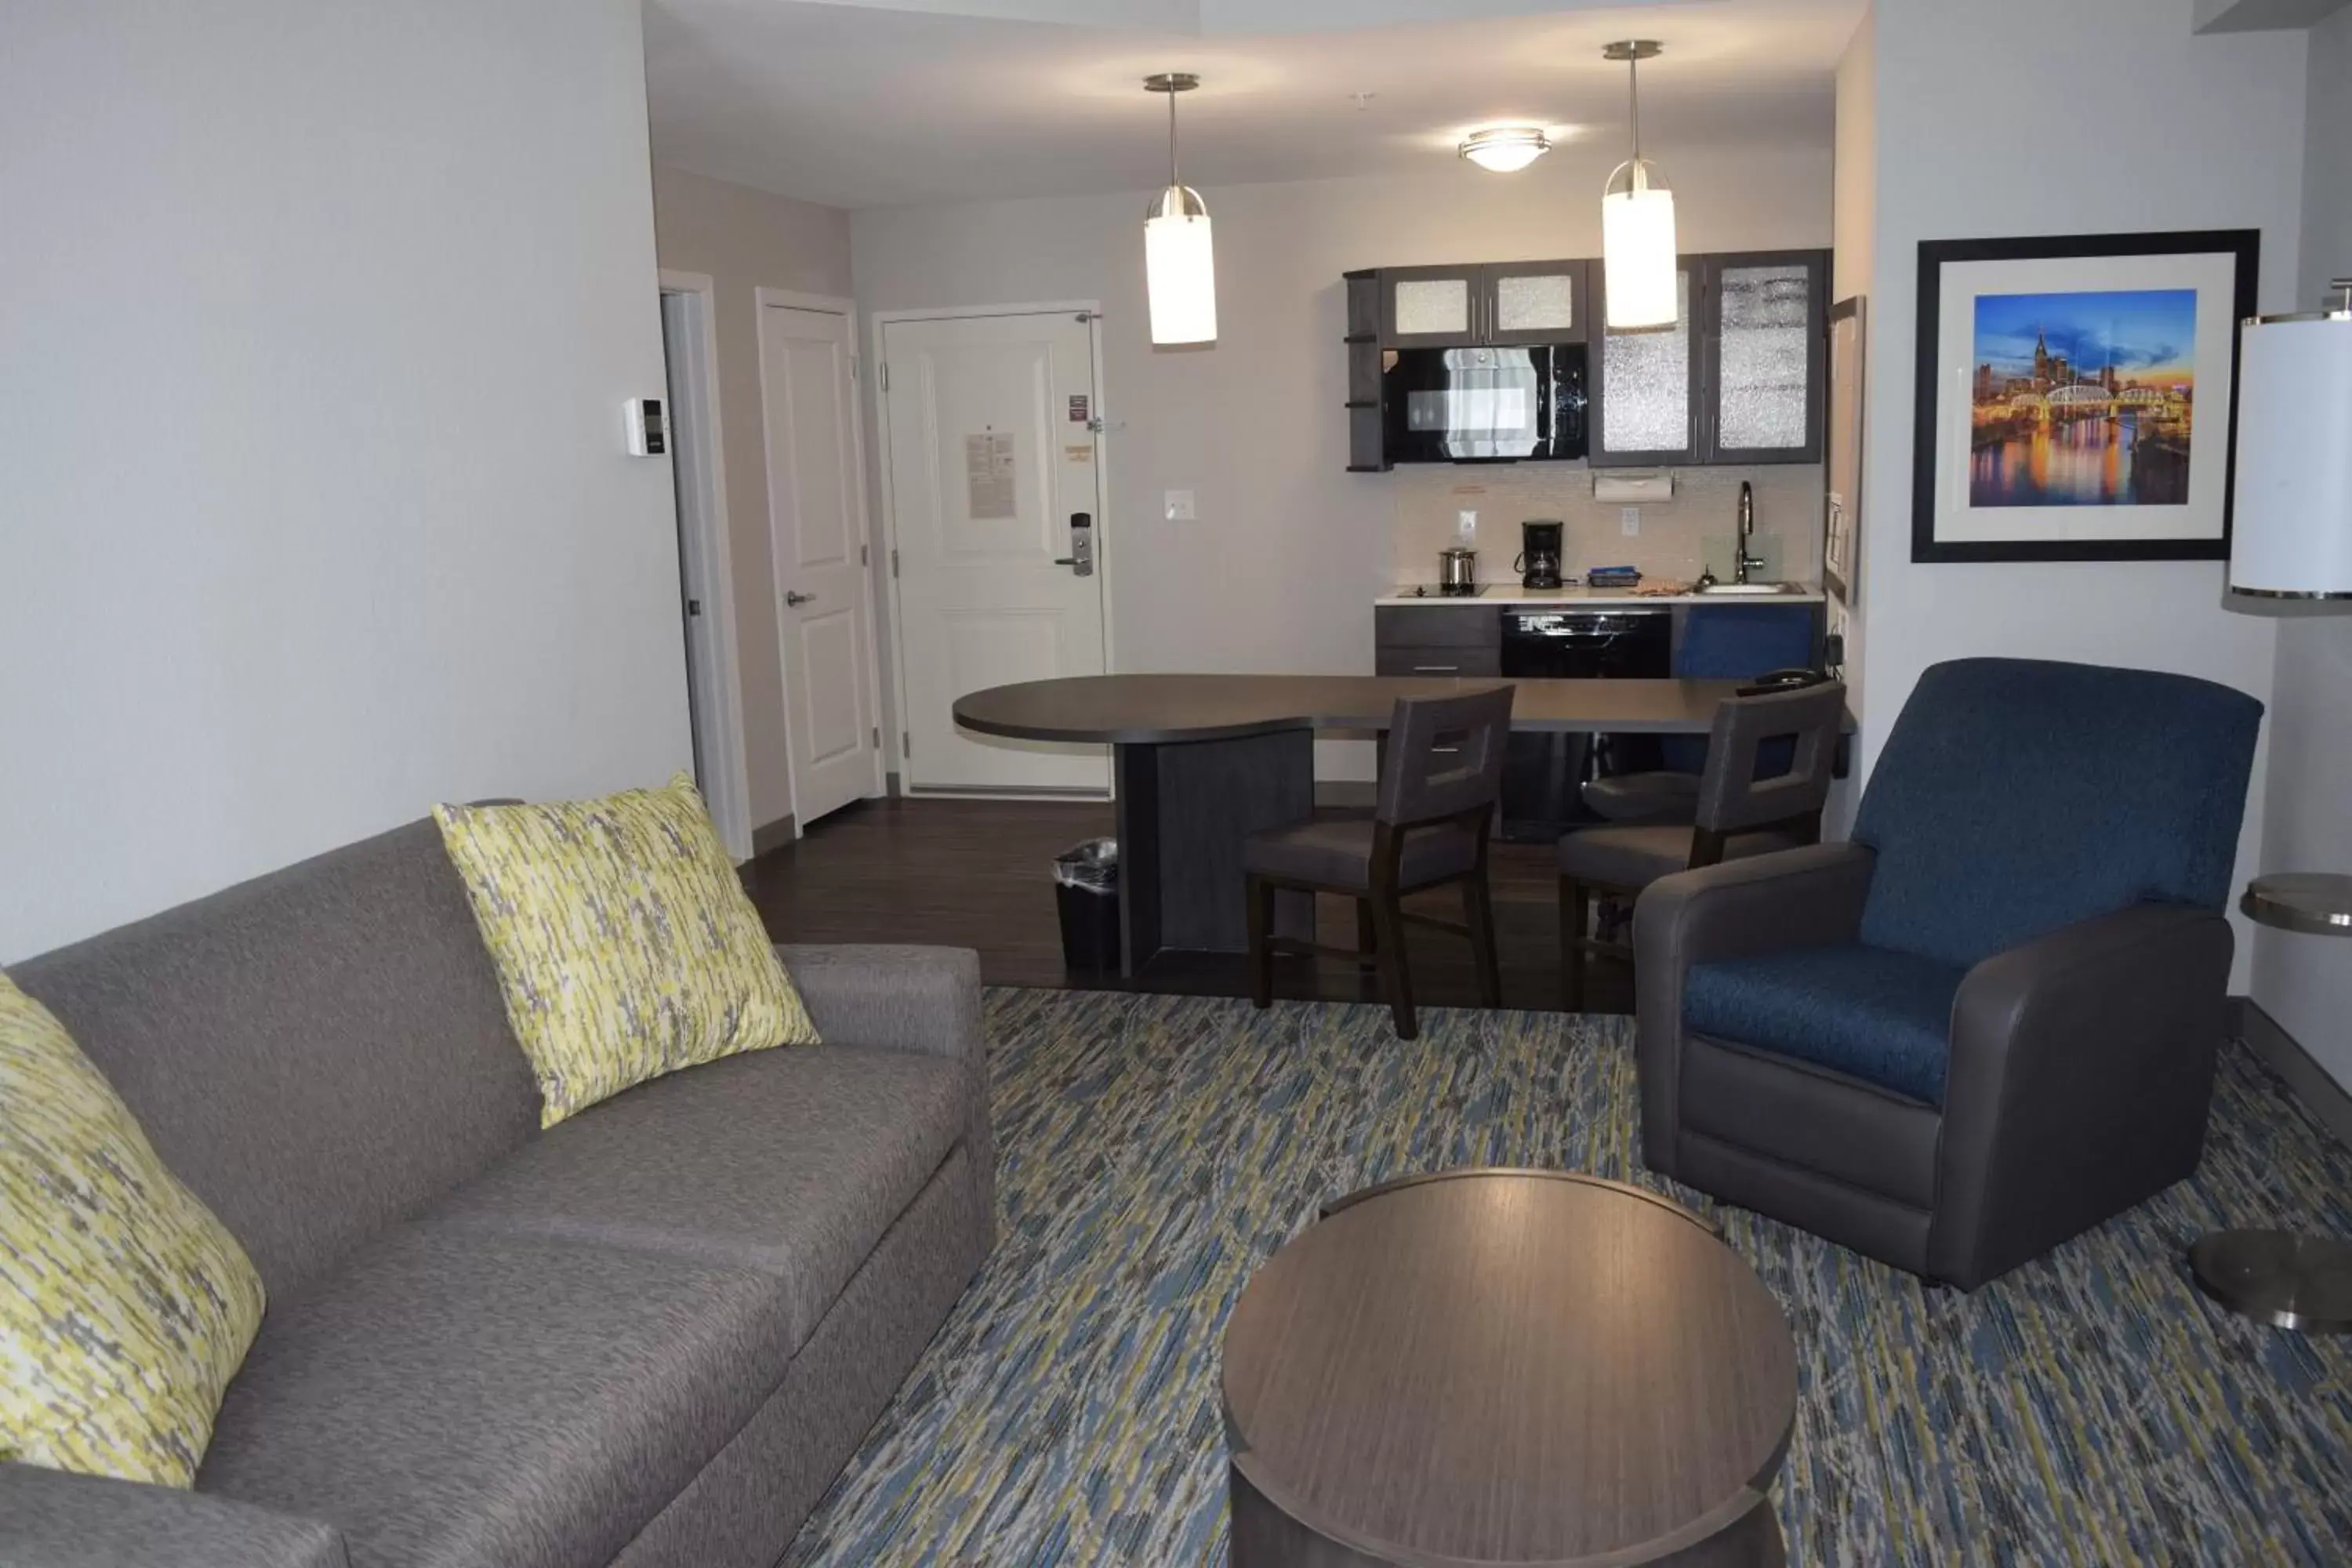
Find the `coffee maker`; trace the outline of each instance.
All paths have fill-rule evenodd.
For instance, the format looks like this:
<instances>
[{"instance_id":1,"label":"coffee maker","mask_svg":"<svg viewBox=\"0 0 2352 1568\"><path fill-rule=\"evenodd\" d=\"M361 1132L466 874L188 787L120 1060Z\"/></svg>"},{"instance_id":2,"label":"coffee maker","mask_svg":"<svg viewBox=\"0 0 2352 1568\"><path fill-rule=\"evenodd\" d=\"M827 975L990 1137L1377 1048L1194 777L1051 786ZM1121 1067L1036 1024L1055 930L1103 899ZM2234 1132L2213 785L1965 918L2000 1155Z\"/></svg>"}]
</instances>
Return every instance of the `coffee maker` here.
<instances>
[{"instance_id":1,"label":"coffee maker","mask_svg":"<svg viewBox=\"0 0 2352 1568\"><path fill-rule=\"evenodd\" d=\"M1554 520L1523 521L1523 551L1515 564L1522 571L1522 586L1532 589L1557 589L1562 585L1563 521Z\"/></svg>"}]
</instances>

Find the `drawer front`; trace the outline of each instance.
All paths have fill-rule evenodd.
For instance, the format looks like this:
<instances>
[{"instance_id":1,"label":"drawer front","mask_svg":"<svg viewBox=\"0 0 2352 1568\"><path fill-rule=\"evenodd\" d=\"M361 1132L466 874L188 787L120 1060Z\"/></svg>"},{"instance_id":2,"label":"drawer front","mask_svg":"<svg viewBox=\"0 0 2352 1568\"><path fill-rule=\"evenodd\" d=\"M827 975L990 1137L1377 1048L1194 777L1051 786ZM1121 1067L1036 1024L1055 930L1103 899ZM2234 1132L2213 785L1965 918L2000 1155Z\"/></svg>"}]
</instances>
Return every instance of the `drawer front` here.
<instances>
[{"instance_id":1,"label":"drawer front","mask_svg":"<svg viewBox=\"0 0 2352 1568\"><path fill-rule=\"evenodd\" d=\"M1480 678L1499 676L1499 649L1462 646L1419 646L1382 645L1376 649L1376 674L1384 677L1417 676Z\"/></svg>"},{"instance_id":2,"label":"drawer front","mask_svg":"<svg viewBox=\"0 0 2352 1568\"><path fill-rule=\"evenodd\" d=\"M1491 605L1437 605L1425 607L1418 605L1376 605L1376 643L1382 647L1394 646L1417 648L1445 647L1499 648L1501 627L1500 612Z\"/></svg>"}]
</instances>

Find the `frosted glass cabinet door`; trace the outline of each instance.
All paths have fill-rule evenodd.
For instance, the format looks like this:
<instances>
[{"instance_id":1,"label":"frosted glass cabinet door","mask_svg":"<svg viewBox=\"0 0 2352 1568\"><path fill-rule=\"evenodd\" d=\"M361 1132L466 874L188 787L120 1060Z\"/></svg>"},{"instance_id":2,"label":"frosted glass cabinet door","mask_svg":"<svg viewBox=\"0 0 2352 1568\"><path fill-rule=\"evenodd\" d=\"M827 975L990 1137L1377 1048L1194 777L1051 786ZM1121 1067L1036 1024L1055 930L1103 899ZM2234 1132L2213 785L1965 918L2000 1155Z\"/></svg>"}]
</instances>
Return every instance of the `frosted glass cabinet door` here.
<instances>
[{"instance_id":1,"label":"frosted glass cabinet door","mask_svg":"<svg viewBox=\"0 0 2352 1568\"><path fill-rule=\"evenodd\" d=\"M1384 346L1465 346L1482 342L1477 307L1481 268L1475 266L1386 268L1381 274L1382 323L1381 340Z\"/></svg>"},{"instance_id":2,"label":"frosted glass cabinet door","mask_svg":"<svg viewBox=\"0 0 2352 1568\"><path fill-rule=\"evenodd\" d=\"M1505 344L1577 343L1588 342L1587 263L1577 261L1490 263L1484 268L1489 342Z\"/></svg>"},{"instance_id":3,"label":"frosted glass cabinet door","mask_svg":"<svg viewBox=\"0 0 2352 1568\"><path fill-rule=\"evenodd\" d=\"M1589 458L1595 467L1614 463L1651 464L1696 461L1695 367L1693 321L1694 274L1687 261L1679 273L1680 310L1672 328L1628 331L1613 331L1605 325L1603 285L1593 289L1599 344L1590 365L1595 409Z\"/></svg>"},{"instance_id":4,"label":"frosted glass cabinet door","mask_svg":"<svg viewBox=\"0 0 2352 1568\"><path fill-rule=\"evenodd\" d=\"M1811 253L1782 257L1727 257L1716 259L1713 269L1713 371L1709 409L1710 460L1810 462L1821 459L1824 364L1823 271L1819 256Z\"/></svg>"}]
</instances>

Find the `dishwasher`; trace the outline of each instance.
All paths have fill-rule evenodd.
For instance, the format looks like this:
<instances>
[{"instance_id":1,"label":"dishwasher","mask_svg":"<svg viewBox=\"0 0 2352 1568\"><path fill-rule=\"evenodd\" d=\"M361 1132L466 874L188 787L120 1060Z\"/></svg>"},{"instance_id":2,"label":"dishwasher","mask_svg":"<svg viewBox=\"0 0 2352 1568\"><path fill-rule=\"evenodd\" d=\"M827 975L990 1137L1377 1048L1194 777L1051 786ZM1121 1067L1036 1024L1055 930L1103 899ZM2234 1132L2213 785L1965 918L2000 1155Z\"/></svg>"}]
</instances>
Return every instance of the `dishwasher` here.
<instances>
[{"instance_id":1,"label":"dishwasher","mask_svg":"<svg viewBox=\"0 0 2352 1568\"><path fill-rule=\"evenodd\" d=\"M1673 611L1669 605L1505 610L1502 620L1499 673L1506 679L1665 679L1672 673ZM1662 764L1657 736L1643 734L1541 733L1518 731L1510 735L1502 784L1500 836L1507 841L1549 843L1577 827L1601 820L1582 801L1582 784L1592 777L1654 769Z\"/></svg>"}]
</instances>

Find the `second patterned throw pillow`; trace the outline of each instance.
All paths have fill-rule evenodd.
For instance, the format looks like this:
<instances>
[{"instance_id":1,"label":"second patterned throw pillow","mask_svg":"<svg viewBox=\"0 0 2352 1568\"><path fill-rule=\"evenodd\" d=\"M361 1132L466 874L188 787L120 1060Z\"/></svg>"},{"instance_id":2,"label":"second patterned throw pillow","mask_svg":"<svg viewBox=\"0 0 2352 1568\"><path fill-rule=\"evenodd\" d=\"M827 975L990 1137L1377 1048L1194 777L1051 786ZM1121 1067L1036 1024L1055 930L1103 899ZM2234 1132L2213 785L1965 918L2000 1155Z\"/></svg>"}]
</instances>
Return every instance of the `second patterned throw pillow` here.
<instances>
[{"instance_id":1,"label":"second patterned throw pillow","mask_svg":"<svg viewBox=\"0 0 2352 1568\"><path fill-rule=\"evenodd\" d=\"M681 773L664 789L630 791L595 800L541 805L435 807L434 814L499 975L510 1026L535 1069L547 1127L627 1088L674 1070L749 1050L818 1042L817 1032L745 892L690 780Z\"/></svg>"}]
</instances>

